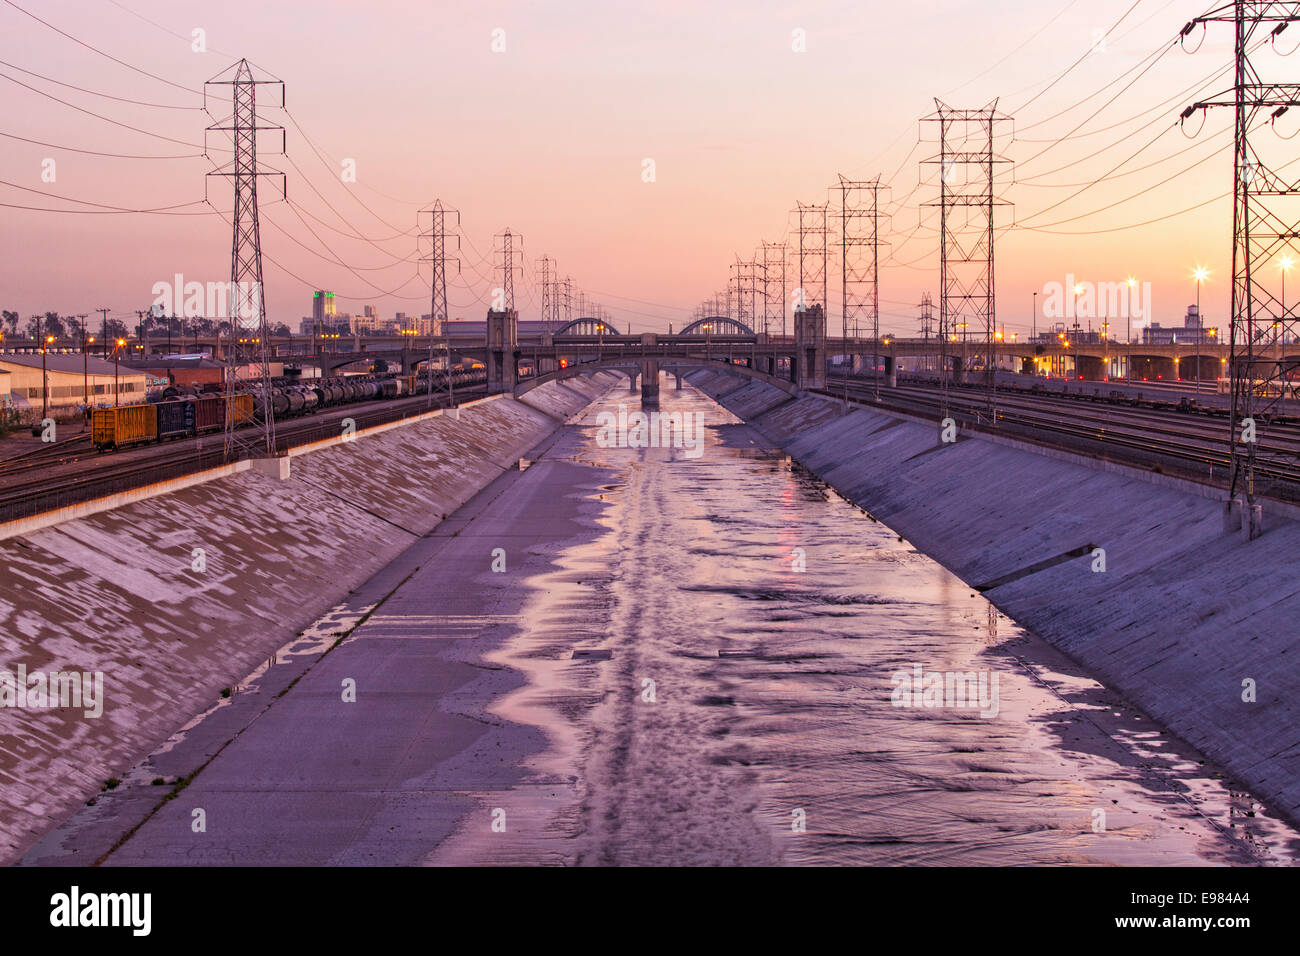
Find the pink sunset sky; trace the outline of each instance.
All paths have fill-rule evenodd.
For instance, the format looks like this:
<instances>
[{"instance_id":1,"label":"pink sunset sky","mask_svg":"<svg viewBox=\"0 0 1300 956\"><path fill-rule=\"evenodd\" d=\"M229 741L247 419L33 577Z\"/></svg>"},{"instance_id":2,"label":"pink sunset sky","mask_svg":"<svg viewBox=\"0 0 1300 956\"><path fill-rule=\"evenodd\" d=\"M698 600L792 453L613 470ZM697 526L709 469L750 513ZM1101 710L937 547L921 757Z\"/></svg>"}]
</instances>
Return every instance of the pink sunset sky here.
<instances>
[{"instance_id":1,"label":"pink sunset sky","mask_svg":"<svg viewBox=\"0 0 1300 956\"><path fill-rule=\"evenodd\" d=\"M1209 268L1201 303L1209 324L1226 324L1231 270L1231 114L1220 109L1177 126L1181 108L1230 83L1231 29L1220 24L1157 57L1208 3L1179 0L824 2L501 2L289 0L1 0L0 215L4 217L1 307L21 312L130 312L150 306L159 281L223 281L230 270L229 180L205 181L204 128L229 115L229 104L212 99L203 113L202 84L243 57L286 84L288 111L264 108L263 121L287 127L285 156L275 134L260 140L263 167L286 172L289 203L265 184L261 227L268 315L296 330L316 288L335 290L340 311L429 313L427 246L416 241L417 211L437 198L462 213L461 271L449 288L452 316L481 318L494 285L493 237L507 227L523 237L526 269L515 285L521 318L540 318L537 259L546 254L623 329L679 329L702 300L725 288L731 264L765 241L791 240L794 203L823 202L838 175L888 182L891 216L879 280L883 331L916 335L919 297L939 292L934 212L920 206L937 195L937 179L917 165L936 148L918 140L919 121L939 98L958 108L980 108L994 98L1014 120L1015 140L999 144L1013 164L1000 193L1011 205L996 247L998 324L1022 334L1030 329L1032 294L1053 281L1150 281L1156 322L1179 325L1196 292L1192 267ZM209 156L224 163L229 141L208 133ZM832 335L839 329L838 282L829 294ZM175 206L177 214L87 214ZM1295 133L1297 116L1278 120L1279 135ZM356 183L343 180L343 161L355 161ZM643 181L645 159L654 160L654 182ZM504 31L504 51L493 51L494 30ZM207 51L193 50L200 29Z\"/></svg>"}]
</instances>

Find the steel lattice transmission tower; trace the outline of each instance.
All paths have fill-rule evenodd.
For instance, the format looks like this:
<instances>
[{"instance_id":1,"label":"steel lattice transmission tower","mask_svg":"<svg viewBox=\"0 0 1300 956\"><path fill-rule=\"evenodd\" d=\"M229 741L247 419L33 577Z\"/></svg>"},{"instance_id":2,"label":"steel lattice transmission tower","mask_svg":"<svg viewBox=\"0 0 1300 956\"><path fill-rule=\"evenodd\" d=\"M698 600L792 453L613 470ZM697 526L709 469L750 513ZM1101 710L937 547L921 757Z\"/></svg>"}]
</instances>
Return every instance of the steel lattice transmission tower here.
<instances>
[{"instance_id":1,"label":"steel lattice transmission tower","mask_svg":"<svg viewBox=\"0 0 1300 956\"><path fill-rule=\"evenodd\" d=\"M803 311L814 305L820 305L824 315L827 308L828 253L828 203L818 205L799 202L796 208L798 220L798 262L799 291L797 308Z\"/></svg>"},{"instance_id":2,"label":"steel lattice transmission tower","mask_svg":"<svg viewBox=\"0 0 1300 956\"><path fill-rule=\"evenodd\" d=\"M1288 308L1283 295L1286 270L1298 259L1296 242L1300 237L1300 178L1287 179L1282 172L1295 161L1294 147L1269 128L1285 112L1300 105L1300 83L1265 82L1256 65L1263 47L1300 18L1300 3L1235 0L1194 19L1182 29L1184 38L1199 24L1226 22L1234 24L1235 75L1232 90L1184 109L1181 119L1212 106L1231 106L1235 112L1233 246L1229 371L1231 383L1229 516L1237 495L1244 495L1246 530L1251 539L1262 533L1261 509L1256 500L1261 476L1257 471L1257 430L1264 417L1279 410L1300 358L1283 358L1289 323L1295 339L1294 307Z\"/></svg>"},{"instance_id":3,"label":"steel lattice transmission tower","mask_svg":"<svg viewBox=\"0 0 1300 956\"><path fill-rule=\"evenodd\" d=\"M843 337L857 339L869 329L873 343L873 359L872 374L878 399L879 393L877 370L879 366L878 345L880 336L878 274L880 245L880 192L886 188L880 184L879 177L868 181L852 181L840 174L838 187L840 203L838 212L841 228L840 240Z\"/></svg>"},{"instance_id":4,"label":"steel lattice transmission tower","mask_svg":"<svg viewBox=\"0 0 1300 956\"><path fill-rule=\"evenodd\" d=\"M502 283L500 287L502 307L499 311L514 312L514 275L516 267L514 263L515 239L520 247L524 244L522 235L514 234L508 228L495 237L499 242L499 247L494 250L495 254L500 257L500 264Z\"/></svg>"},{"instance_id":5,"label":"steel lattice transmission tower","mask_svg":"<svg viewBox=\"0 0 1300 956\"><path fill-rule=\"evenodd\" d=\"M957 110L936 99L936 113L922 119L922 138L927 126L937 131L939 153L921 162L939 167L939 199L924 205L940 209L940 278L939 307L941 332L961 335L964 369L970 366L969 332L973 329L984 336L982 360L988 390L989 412L993 416L994 369L992 365L996 319L994 258L995 211L1010 204L997 198L998 167L1010 162L995 151L995 142L1004 135L1000 128L1010 126L1011 118L997 111L997 100L978 110ZM946 383L950 370L943 370Z\"/></svg>"},{"instance_id":6,"label":"steel lattice transmission tower","mask_svg":"<svg viewBox=\"0 0 1300 956\"><path fill-rule=\"evenodd\" d=\"M446 283L446 267L448 262L454 262L459 275L459 256L448 256L447 241L452 238L456 243L455 251L459 252L460 212L444 207L439 198L429 207L420 211L416 216L430 215L429 236L431 254L421 260L432 262L431 289L431 317L428 366L428 407L433 406L434 337L441 332L444 341L449 403L454 403L454 389L451 373L450 330L448 325L449 311ZM455 232L448 235L446 221L448 214L455 216Z\"/></svg>"},{"instance_id":7,"label":"steel lattice transmission tower","mask_svg":"<svg viewBox=\"0 0 1300 956\"><path fill-rule=\"evenodd\" d=\"M555 272L555 260L548 256L542 256L538 262L540 268L541 302L542 317L544 330L551 333L554 329L558 310L557 283Z\"/></svg>"},{"instance_id":8,"label":"steel lattice transmission tower","mask_svg":"<svg viewBox=\"0 0 1300 956\"><path fill-rule=\"evenodd\" d=\"M779 274L780 295L778 300L781 304L780 321L782 337L786 332L786 275L787 248L783 242L764 242L762 244L762 264L764 283L763 331L771 334L773 325L772 290L777 284Z\"/></svg>"},{"instance_id":9,"label":"steel lattice transmission tower","mask_svg":"<svg viewBox=\"0 0 1300 956\"><path fill-rule=\"evenodd\" d=\"M226 383L227 393L224 448L226 460L260 454L273 457L276 451L269 357L269 329L265 307L257 190L258 179L263 176L280 176L283 196L285 192L284 172L260 169L257 158L258 132L277 131L281 134L281 154L284 146L283 126L261 124L257 113L256 88L262 85L279 86L279 108L284 107L284 85L280 80L255 78L247 61L243 59L204 84L204 106L206 110L209 86L231 86L231 118L208 127L208 131L229 132L233 142L232 161L206 175L233 179L234 201L232 216L233 228ZM263 426L260 440L238 429L235 399L238 394L251 392L258 397Z\"/></svg>"},{"instance_id":10,"label":"steel lattice transmission tower","mask_svg":"<svg viewBox=\"0 0 1300 956\"><path fill-rule=\"evenodd\" d=\"M737 256L731 267L733 277L730 285L734 290L736 306L735 320L752 328L754 324L753 316L756 297L754 263L742 260Z\"/></svg>"}]
</instances>

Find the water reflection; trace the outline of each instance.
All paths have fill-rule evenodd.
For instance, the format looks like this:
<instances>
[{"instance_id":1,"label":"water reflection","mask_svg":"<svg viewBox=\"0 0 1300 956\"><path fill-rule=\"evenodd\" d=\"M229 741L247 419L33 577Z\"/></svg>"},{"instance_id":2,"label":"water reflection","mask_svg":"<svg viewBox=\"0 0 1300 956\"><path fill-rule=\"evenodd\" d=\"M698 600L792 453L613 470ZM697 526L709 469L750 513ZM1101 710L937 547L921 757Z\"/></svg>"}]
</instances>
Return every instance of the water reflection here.
<instances>
[{"instance_id":1,"label":"water reflection","mask_svg":"<svg viewBox=\"0 0 1300 956\"><path fill-rule=\"evenodd\" d=\"M496 706L502 718L543 727L553 746L532 760L532 783L508 794L521 822L509 841L448 843L434 861L475 859L592 864L1106 864L1291 863L1298 836L1164 731L869 515L843 499L698 392L662 389L663 410L703 411L710 425L704 456L691 461L670 448L600 448L595 441L595 415L629 399L619 391L590 409L556 454L596 466L587 496L596 504L593 535L555 554L553 571L530 582L529 627L494 659L527 673L529 684ZM990 719L945 697L953 686L934 688L936 705L897 706L895 674L921 667L926 673L997 676L998 714Z\"/></svg>"}]
</instances>

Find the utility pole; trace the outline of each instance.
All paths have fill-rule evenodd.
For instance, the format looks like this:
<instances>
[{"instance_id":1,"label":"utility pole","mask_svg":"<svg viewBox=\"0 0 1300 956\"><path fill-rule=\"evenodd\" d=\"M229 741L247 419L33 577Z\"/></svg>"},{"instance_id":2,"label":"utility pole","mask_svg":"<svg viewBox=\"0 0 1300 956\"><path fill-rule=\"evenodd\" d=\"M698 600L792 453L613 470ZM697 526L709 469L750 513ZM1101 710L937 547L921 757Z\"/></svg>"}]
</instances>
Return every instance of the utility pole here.
<instances>
[{"instance_id":1,"label":"utility pole","mask_svg":"<svg viewBox=\"0 0 1300 956\"><path fill-rule=\"evenodd\" d=\"M137 342L140 349L142 358L146 355L147 351L145 347L145 334L144 316L152 313L148 310L135 310L137 317Z\"/></svg>"},{"instance_id":2,"label":"utility pole","mask_svg":"<svg viewBox=\"0 0 1300 956\"><path fill-rule=\"evenodd\" d=\"M943 329L961 328L963 341L963 372L970 363L967 334L971 325L983 326L985 336L984 357L989 422L996 425L995 378L991 361L996 323L994 268L994 219L996 207L1008 205L995 196L995 166L1010 162L993 151L999 125L1010 122L1010 117L997 111L997 100L978 110L957 110L936 99L936 112L922 119L922 125L937 126L938 154L923 160L921 164L939 166L939 199L924 205L940 209L940 322ZM956 210L964 210L966 215L956 216Z\"/></svg>"},{"instance_id":3,"label":"utility pole","mask_svg":"<svg viewBox=\"0 0 1300 956\"><path fill-rule=\"evenodd\" d=\"M1185 38L1199 25L1221 22L1233 24L1235 65L1233 88L1208 100L1192 104L1182 111L1180 125L1197 111L1229 106L1234 112L1234 150L1233 275L1229 340L1231 389L1229 517L1237 495L1244 494L1244 526L1250 540L1262 533L1262 505L1258 502L1256 430L1269 415L1282 410L1288 377L1300 364L1300 360L1269 360L1258 344L1276 322L1285 322L1285 306L1274 286L1274 257L1293 258L1300 232L1294 205L1295 184L1285 169L1294 160L1294 149L1271 129L1274 120L1300 104L1300 84L1265 82L1260 66L1276 63L1265 50L1258 66L1252 56L1266 44L1273 45L1279 34L1300 19L1300 3L1234 0L1188 22L1180 33ZM1256 122L1264 111L1269 114L1268 122ZM1205 325L1200 321L1198 341Z\"/></svg>"},{"instance_id":4,"label":"utility pole","mask_svg":"<svg viewBox=\"0 0 1300 956\"><path fill-rule=\"evenodd\" d=\"M46 356L48 347L47 320L46 316L32 316L39 321L38 326L41 349L42 363L42 426L48 415L48 408L49 388Z\"/></svg>"},{"instance_id":5,"label":"utility pole","mask_svg":"<svg viewBox=\"0 0 1300 956\"><path fill-rule=\"evenodd\" d=\"M446 352L446 368L449 408L454 402L451 362L450 331L447 322L449 315L446 286L446 265L449 260L455 262L459 275L459 257L448 259L447 252L446 214L451 213L456 217L456 232L449 237L456 240L456 251L459 252L460 212L446 209L438 198L431 206L419 212L431 216L429 236L431 244L431 254L427 261L432 261L431 292L431 317L428 365L427 407L431 408L433 403L434 343L435 328L441 330Z\"/></svg>"},{"instance_id":6,"label":"utility pole","mask_svg":"<svg viewBox=\"0 0 1300 956\"><path fill-rule=\"evenodd\" d=\"M245 58L204 84L204 108L210 86L231 86L232 113L227 125L215 124L207 130L229 132L235 149L230 163L206 175L233 179L233 197L229 348L227 359L227 384L224 452L227 462L239 458L241 450L249 455L275 456L276 450L269 354L269 327L265 306L257 192L258 179L263 176L281 176L282 193L286 193L283 172L260 169L257 157L258 133L265 131L280 132L283 153L283 127L262 124L257 113L256 94L258 85L279 86L279 107L284 105L284 83L273 79L256 79ZM260 443L240 436L236 396L242 391L255 391L261 396L262 438ZM242 329L252 338L253 375L244 376L244 389L240 387L244 368L237 343Z\"/></svg>"},{"instance_id":7,"label":"utility pole","mask_svg":"<svg viewBox=\"0 0 1300 956\"><path fill-rule=\"evenodd\" d=\"M108 354L108 342L107 315L110 310L109 308L101 308L94 310L102 314L101 341L101 349L103 357L107 360Z\"/></svg>"},{"instance_id":8,"label":"utility pole","mask_svg":"<svg viewBox=\"0 0 1300 956\"><path fill-rule=\"evenodd\" d=\"M88 371L88 353L87 348L88 344L86 322L87 314L79 314L81 338L81 350L83 354L83 404L88 416L89 408ZM89 339L89 343L94 343L93 335Z\"/></svg>"}]
</instances>

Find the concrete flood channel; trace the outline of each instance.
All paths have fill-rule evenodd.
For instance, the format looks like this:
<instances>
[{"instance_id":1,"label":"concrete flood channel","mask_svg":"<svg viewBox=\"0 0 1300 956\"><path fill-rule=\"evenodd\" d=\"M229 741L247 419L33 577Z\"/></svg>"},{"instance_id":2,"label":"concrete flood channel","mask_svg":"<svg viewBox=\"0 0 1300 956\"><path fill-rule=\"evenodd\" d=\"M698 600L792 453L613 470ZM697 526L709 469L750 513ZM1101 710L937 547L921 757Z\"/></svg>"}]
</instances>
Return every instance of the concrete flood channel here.
<instances>
[{"instance_id":1,"label":"concrete flood channel","mask_svg":"<svg viewBox=\"0 0 1300 956\"><path fill-rule=\"evenodd\" d=\"M121 787L78 812L25 855L28 864L470 864L1291 864L1300 847L1295 830L1185 743L877 520L842 497L701 391L664 380L660 412L703 415L701 447L624 447L610 439L609 416L640 410L638 397L612 387L395 558L274 661L127 774ZM976 676L986 694L979 703L921 692L932 674ZM915 698L899 693L916 679Z\"/></svg>"}]
</instances>

